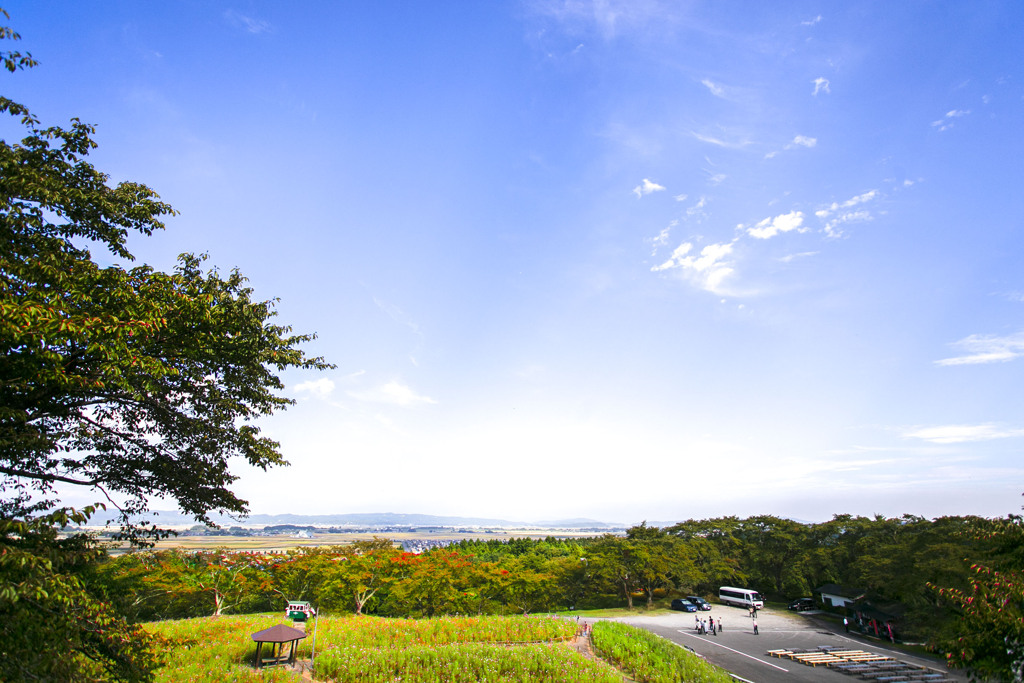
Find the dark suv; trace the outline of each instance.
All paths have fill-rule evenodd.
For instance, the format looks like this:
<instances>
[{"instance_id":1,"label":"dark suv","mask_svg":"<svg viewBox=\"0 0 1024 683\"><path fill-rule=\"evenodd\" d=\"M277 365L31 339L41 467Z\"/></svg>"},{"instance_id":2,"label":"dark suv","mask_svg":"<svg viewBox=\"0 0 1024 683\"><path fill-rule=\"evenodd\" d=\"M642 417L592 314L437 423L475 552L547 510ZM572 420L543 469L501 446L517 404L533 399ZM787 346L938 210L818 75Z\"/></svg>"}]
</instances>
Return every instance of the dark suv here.
<instances>
[{"instance_id":1,"label":"dark suv","mask_svg":"<svg viewBox=\"0 0 1024 683\"><path fill-rule=\"evenodd\" d=\"M674 599L671 604L671 609L689 612L695 612L699 610L698 606L686 599Z\"/></svg>"}]
</instances>

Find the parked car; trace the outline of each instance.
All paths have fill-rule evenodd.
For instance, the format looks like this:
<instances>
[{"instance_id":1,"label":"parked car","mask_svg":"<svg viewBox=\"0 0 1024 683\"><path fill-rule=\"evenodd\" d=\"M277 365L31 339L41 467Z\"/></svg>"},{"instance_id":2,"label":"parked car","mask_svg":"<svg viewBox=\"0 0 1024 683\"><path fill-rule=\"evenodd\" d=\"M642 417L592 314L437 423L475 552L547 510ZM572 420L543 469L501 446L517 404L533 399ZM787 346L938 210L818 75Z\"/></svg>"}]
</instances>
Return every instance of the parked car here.
<instances>
[{"instance_id":1,"label":"parked car","mask_svg":"<svg viewBox=\"0 0 1024 683\"><path fill-rule=\"evenodd\" d=\"M674 599L671 604L671 609L688 612L695 612L699 609L697 605L686 599Z\"/></svg>"},{"instance_id":2,"label":"parked car","mask_svg":"<svg viewBox=\"0 0 1024 683\"><path fill-rule=\"evenodd\" d=\"M790 602L788 606L788 610L801 611L811 610L815 608L815 604L812 598L799 598Z\"/></svg>"},{"instance_id":3,"label":"parked car","mask_svg":"<svg viewBox=\"0 0 1024 683\"><path fill-rule=\"evenodd\" d=\"M711 604L703 598L696 596L686 596L685 599L696 605L700 610L708 611L712 609Z\"/></svg>"}]
</instances>

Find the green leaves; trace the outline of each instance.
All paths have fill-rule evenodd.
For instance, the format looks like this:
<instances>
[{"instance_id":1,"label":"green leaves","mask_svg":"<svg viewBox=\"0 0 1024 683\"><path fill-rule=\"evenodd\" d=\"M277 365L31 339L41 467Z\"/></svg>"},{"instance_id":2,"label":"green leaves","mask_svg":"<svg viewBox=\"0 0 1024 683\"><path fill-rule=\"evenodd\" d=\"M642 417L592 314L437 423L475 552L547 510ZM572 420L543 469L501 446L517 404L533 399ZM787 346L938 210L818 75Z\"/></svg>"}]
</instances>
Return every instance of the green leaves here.
<instances>
[{"instance_id":1,"label":"green leaves","mask_svg":"<svg viewBox=\"0 0 1024 683\"><path fill-rule=\"evenodd\" d=\"M223 276L215 270L203 271L205 256L182 254L173 273L158 272L148 266L100 268L80 243L86 239L130 261L126 245L130 231L150 235L173 210L144 185L126 182L109 188L106 177L83 159L94 146L91 127L75 120L69 128L41 128L24 107L2 99L0 111L22 115L27 135L16 145L0 140L0 477L0 485L15 489L28 485L46 493L58 483L77 484L124 496L121 519L124 537L139 542L158 532L131 521L154 495L177 501L181 509L206 522L212 510L244 514L247 506L228 489L233 480L226 463L235 455L260 468L285 464L275 441L264 438L251 422L291 404L276 373L290 368L319 369L331 367L320 358L309 358L297 347L315 338L272 323L274 301L256 301L237 269Z\"/></svg>"},{"instance_id":2,"label":"green leaves","mask_svg":"<svg viewBox=\"0 0 1024 683\"><path fill-rule=\"evenodd\" d=\"M60 538L57 532L68 524L86 522L96 509L91 506L80 510L60 509L36 519L0 519L0 680L97 680L103 678L128 681L149 681L157 664L158 641L123 619L111 606L93 593L87 579L95 564L104 554L91 538L82 535Z\"/></svg>"}]
</instances>

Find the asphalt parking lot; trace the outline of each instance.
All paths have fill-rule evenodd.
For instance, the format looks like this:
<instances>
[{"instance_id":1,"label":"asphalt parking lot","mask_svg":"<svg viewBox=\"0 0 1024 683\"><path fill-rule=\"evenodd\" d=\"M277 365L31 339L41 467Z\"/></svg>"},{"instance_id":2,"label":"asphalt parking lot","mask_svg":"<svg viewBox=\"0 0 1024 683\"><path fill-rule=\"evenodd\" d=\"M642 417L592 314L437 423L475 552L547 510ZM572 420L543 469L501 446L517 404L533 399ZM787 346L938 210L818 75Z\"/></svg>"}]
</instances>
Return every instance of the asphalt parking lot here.
<instances>
[{"instance_id":1,"label":"asphalt parking lot","mask_svg":"<svg viewBox=\"0 0 1024 683\"><path fill-rule=\"evenodd\" d=\"M845 682L858 680L823 666L811 667L791 660L774 658L764 654L770 649L814 649L820 646L830 646L848 649L861 649L894 657L906 662L931 667L951 679L966 681L965 677L949 672L942 663L912 656L885 647L884 643L861 639L834 632L820 623L810 614L768 609L760 611L757 618L759 634L755 635L746 609L715 604L712 610L698 613L704 617L710 616L724 623L724 630L717 635L698 635L695 629L694 612L645 617L628 617L616 619L651 631L681 645L688 646L711 662L752 683Z\"/></svg>"}]
</instances>

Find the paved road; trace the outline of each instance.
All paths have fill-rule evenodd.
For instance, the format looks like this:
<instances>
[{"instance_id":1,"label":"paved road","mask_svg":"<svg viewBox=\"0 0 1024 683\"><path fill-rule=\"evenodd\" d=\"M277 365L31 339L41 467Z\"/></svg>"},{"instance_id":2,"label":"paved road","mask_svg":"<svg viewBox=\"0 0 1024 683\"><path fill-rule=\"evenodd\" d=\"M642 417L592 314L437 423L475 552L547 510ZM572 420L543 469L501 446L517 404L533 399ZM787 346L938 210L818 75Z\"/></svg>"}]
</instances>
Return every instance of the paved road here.
<instances>
[{"instance_id":1,"label":"paved road","mask_svg":"<svg viewBox=\"0 0 1024 683\"><path fill-rule=\"evenodd\" d=\"M889 650L876 641L866 641L830 631L808 615L772 610L761 610L758 617L759 635L754 635L751 621L745 609L714 604L712 611L699 613L723 621L725 629L716 636L697 634L694 628L694 613L682 613L663 616L621 618L616 620L642 627L677 643L688 646L713 663L752 683L851 683L850 677L822 666L812 667L788 660L770 657L765 654L768 649L795 648L813 649L824 645L862 649L899 658L904 661L934 668L953 680L966 680L947 671L941 663L909 656L901 652Z\"/></svg>"}]
</instances>

